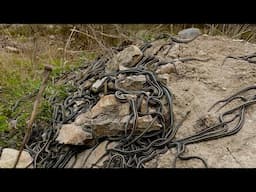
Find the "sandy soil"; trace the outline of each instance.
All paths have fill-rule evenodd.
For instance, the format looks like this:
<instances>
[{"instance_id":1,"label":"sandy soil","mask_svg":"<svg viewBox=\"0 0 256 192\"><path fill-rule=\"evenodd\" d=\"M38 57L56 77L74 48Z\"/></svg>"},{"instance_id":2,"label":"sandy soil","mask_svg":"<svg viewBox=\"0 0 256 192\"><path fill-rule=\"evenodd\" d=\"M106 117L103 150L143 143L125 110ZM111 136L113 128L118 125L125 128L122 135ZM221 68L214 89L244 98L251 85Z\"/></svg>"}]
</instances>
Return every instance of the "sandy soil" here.
<instances>
[{"instance_id":1,"label":"sandy soil","mask_svg":"<svg viewBox=\"0 0 256 192\"><path fill-rule=\"evenodd\" d=\"M183 57L191 57L206 58L210 56L211 60L206 62L194 61L190 61L183 63L177 63L177 68L178 74L170 73L168 86L172 91L174 95L174 112L176 116L176 120L179 121L184 113L190 110L191 112L187 119L177 133L177 139L191 134L201 129L197 122L199 118L207 114L207 111L212 104L219 100L228 96L244 87L249 86L254 84L256 79L256 66L245 61L228 59L222 67L223 60L227 55L238 56L251 54L255 52L256 48L256 44L252 44L244 41L231 39L224 37L204 35L187 44L180 44L172 48L169 52L166 58ZM251 106L246 116L244 127L236 135L216 140L189 145L186 150L186 155L196 155L205 159L211 168L242 168L256 167L256 132L255 128L256 116L256 106ZM147 167L167 168L172 166L172 162L174 158L175 150L169 150L168 152L147 163ZM192 168L199 167L203 167L202 163L198 160L190 160L188 161L177 161L177 167L187 167ZM164 50L157 55L163 55Z\"/></svg>"}]
</instances>

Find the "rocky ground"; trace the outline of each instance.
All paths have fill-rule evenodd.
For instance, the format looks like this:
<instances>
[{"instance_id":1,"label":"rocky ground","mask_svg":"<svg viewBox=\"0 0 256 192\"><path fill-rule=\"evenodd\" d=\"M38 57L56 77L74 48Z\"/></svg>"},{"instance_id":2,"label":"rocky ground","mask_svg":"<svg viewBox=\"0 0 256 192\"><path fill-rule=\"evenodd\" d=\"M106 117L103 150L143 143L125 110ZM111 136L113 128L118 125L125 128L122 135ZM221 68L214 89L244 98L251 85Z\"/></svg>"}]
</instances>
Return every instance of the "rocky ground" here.
<instances>
[{"instance_id":1,"label":"rocky ground","mask_svg":"<svg viewBox=\"0 0 256 192\"><path fill-rule=\"evenodd\" d=\"M238 56L251 54L255 52L256 45L243 41L220 37L215 37L204 35L188 44L179 44L175 52L172 51L171 54L175 54L180 57L209 57L212 59L207 62L193 61L177 64L178 75L174 73L169 74L169 81L168 85L174 94L174 112L177 118L180 118L181 114L187 111L191 110L190 114L177 134L177 138L190 134L200 129L197 123L199 118L205 116L210 106L217 101L228 96L244 87L255 84L256 72L255 74L256 66L244 61L230 59L222 66L223 59L228 55ZM256 119L255 106L252 106L246 117L245 125L240 132L233 136L211 141L188 145L186 154L191 155L197 155L206 159L210 168L247 168L256 166L256 143L255 121ZM156 159L147 164L148 167L153 167L164 168L171 167L174 156L174 151L170 150L166 153L161 155ZM202 163L196 159L189 161L177 161L177 167L203 167Z\"/></svg>"},{"instance_id":2,"label":"rocky ground","mask_svg":"<svg viewBox=\"0 0 256 192\"><path fill-rule=\"evenodd\" d=\"M174 112L176 121L180 121L187 111L191 111L189 115L178 132L176 138L182 138L190 135L202 129L202 124L213 123L207 115L209 107L215 102L228 96L244 87L255 84L256 73L255 72L256 66L245 61L229 59L222 65L223 60L229 55L236 56L248 55L254 53L256 45L243 41L217 36L202 35L192 42L187 44L177 44L167 52L168 48L161 50L156 54L163 59L194 57L203 59L210 58L208 62L200 61L176 62L177 74L172 66L165 66L159 69L157 73L167 80L168 86L174 95ZM254 127L254 123L256 119L255 106L251 106L248 114L246 114L246 120L244 126L240 132L233 136L205 142L189 145L186 149L186 155L195 155L203 158L207 161L209 168L247 168L256 166L256 143L255 139L256 133ZM145 164L147 168L170 168L174 159L176 150L172 149ZM92 159L100 158L96 154L103 154L103 148L106 144L104 143L96 149L94 155L90 156L90 161L84 165L82 159L86 157L89 151L81 153L76 162L74 157L66 167L90 167ZM198 168L203 167L202 163L198 160L178 161L176 166L182 168ZM159 46L165 42L160 40L155 42L152 48L148 49L144 54L150 54L155 53Z\"/></svg>"},{"instance_id":3,"label":"rocky ground","mask_svg":"<svg viewBox=\"0 0 256 192\"><path fill-rule=\"evenodd\" d=\"M176 44L170 49L166 46L159 50L159 49L165 42L161 40L154 42L153 46L146 51L144 55L150 55L155 54L160 58L166 59L185 58L191 57L202 59L210 59L207 61L191 61L183 62L179 61L175 63L176 69L171 65L166 65L159 68L156 72L167 84L174 96L173 106L174 110L175 120L180 121L189 110L190 113L178 132L176 138L181 138L192 134L203 128L201 124L213 123L207 116L209 107L214 103L219 100L229 96L242 88L255 84L256 72L256 65L240 60L228 59L223 66L222 63L226 56L241 56L251 54L255 52L256 44L249 43L245 41L226 38L227 37L202 35L190 43L184 44ZM254 126L256 119L256 106L251 106L247 114L244 126L236 135L211 141L188 145L186 149L186 155L195 155L205 158L210 168L247 168L256 166L256 133ZM104 153L106 142L102 142L96 149L88 149L72 158L66 167L83 168L91 167ZM172 149L165 153L146 163L146 167L151 168L167 168L171 167L176 151ZM198 160L180 161L178 159L177 167L185 168L192 168L203 167L202 163ZM99 102L92 111L92 113L86 114L88 123L97 112L100 104ZM64 133L57 138L64 143L70 144L68 139ZM126 115L127 111L125 105L120 105L117 111ZM92 136L80 134L82 140ZM114 142L107 147L112 147L116 144ZM102 129L106 132L106 127L101 125ZM78 133L83 131L76 127ZM114 102L108 104L111 108ZM104 159L99 160L99 166ZM2 158L0 163L7 160ZM121 123L119 122L106 122L109 123ZM67 131L70 128L66 126ZM77 118L75 123L79 121ZM80 125L79 123L73 126Z\"/></svg>"}]
</instances>

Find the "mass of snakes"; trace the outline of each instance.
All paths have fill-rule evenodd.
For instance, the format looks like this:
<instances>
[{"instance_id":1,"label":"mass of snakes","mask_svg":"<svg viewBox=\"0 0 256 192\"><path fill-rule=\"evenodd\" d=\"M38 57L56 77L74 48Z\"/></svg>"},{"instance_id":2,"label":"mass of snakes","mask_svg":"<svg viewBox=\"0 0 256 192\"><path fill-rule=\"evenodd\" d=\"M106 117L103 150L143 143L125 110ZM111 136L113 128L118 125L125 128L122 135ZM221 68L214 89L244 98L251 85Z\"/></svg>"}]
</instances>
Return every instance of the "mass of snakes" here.
<instances>
[{"instance_id":1,"label":"mass of snakes","mask_svg":"<svg viewBox=\"0 0 256 192\"><path fill-rule=\"evenodd\" d=\"M202 162L202 167L207 167L207 162L203 157L195 156L186 156L185 153L186 146L195 143L223 138L238 133L243 126L245 121L245 114L249 106L256 104L256 92L252 94L256 89L256 85L243 88L232 95L219 101L212 105L209 110L218 114L218 122L213 126L204 128L190 136L183 138L176 138L176 133L188 116L192 111L188 111L181 121L176 121L173 109L173 94L172 89L159 80L153 69L172 61L162 62L154 56L144 56L133 67L109 73L105 72L105 68L108 58L103 56L90 63L85 63L80 69L86 72L81 75L77 75L65 82L66 84L72 82L73 88L64 100L55 95L51 96L47 98L53 107L51 124L47 127L41 128L34 128L29 141L25 148L33 157L33 166L36 168L64 168L71 158L75 155L87 149L95 149L103 140L119 142L114 148L109 148L106 144L106 152L103 157L108 157L100 168L144 168L146 162L167 151L172 148L176 149L176 154L172 166L175 167L178 160L184 160L197 159ZM77 116L91 109L99 100L103 91L105 95L114 94L117 100L121 102L128 102L130 106L130 113L129 120L133 124L125 123L123 134L114 136L104 136L96 138L94 144L89 146L83 145L84 146L64 145L56 141L61 125L73 122ZM120 86L120 81L132 75L145 75L146 81L142 90L129 90ZM151 115L153 120L149 126L141 133L135 134L138 117ZM105 83L110 83L114 86L105 90L103 85L98 91L93 91L85 85L87 81L91 81L104 78ZM240 59L250 61L255 54L250 56L234 57L230 56L226 58ZM151 46L151 42L146 42L139 48L143 53ZM142 99L146 99L146 112L141 112ZM161 125L161 130L152 130L155 121ZM181 58L177 60L184 62L188 60L198 60L195 58ZM172 37L169 43L188 43L176 41ZM226 109L228 105L236 103L232 108ZM168 103L164 109L164 101ZM155 111L148 110L153 107ZM93 131L88 126L88 131ZM132 95L136 97L128 97Z\"/></svg>"}]
</instances>

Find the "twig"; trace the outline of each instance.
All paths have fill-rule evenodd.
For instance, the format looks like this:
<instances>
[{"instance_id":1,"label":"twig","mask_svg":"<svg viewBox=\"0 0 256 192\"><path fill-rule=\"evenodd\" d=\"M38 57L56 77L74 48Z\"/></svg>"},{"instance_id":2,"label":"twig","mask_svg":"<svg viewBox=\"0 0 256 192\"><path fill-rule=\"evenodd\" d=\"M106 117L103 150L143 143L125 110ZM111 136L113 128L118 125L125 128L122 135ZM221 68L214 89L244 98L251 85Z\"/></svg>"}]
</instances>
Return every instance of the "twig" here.
<instances>
[{"instance_id":1,"label":"twig","mask_svg":"<svg viewBox=\"0 0 256 192\"><path fill-rule=\"evenodd\" d=\"M121 31L120 26L117 24L113 24L117 32L123 37L127 39L131 39L129 37L122 32Z\"/></svg>"},{"instance_id":2,"label":"twig","mask_svg":"<svg viewBox=\"0 0 256 192\"><path fill-rule=\"evenodd\" d=\"M232 157L235 161L238 165L239 164L240 167L242 168L243 167L240 162L241 161L238 161L234 155L232 153L228 147L226 147L227 150Z\"/></svg>"},{"instance_id":3,"label":"twig","mask_svg":"<svg viewBox=\"0 0 256 192\"><path fill-rule=\"evenodd\" d=\"M76 29L73 29L73 31L87 36L88 37L95 40L95 41L98 40L94 38L94 37L87 33Z\"/></svg>"},{"instance_id":4,"label":"twig","mask_svg":"<svg viewBox=\"0 0 256 192\"><path fill-rule=\"evenodd\" d=\"M45 88L46 88L47 82L48 79L51 71L52 71L52 67L50 66L45 66L44 73L44 77L40 88L33 106L33 108L30 119L28 123L27 129L22 143L15 163L13 168L17 168L16 167L20 158L22 152L26 144L27 143L30 136L33 123L35 119L37 113L37 109L40 103L40 99Z\"/></svg>"},{"instance_id":5,"label":"twig","mask_svg":"<svg viewBox=\"0 0 256 192\"><path fill-rule=\"evenodd\" d=\"M232 39L234 39L238 37L239 37L245 33L252 31L250 30L246 30L244 31L243 31L237 34L232 36Z\"/></svg>"},{"instance_id":6,"label":"twig","mask_svg":"<svg viewBox=\"0 0 256 192\"><path fill-rule=\"evenodd\" d=\"M68 39L65 45L63 55L63 68L64 68L67 61L66 60L66 54L68 46L70 46L71 40L74 33L76 29L76 26L74 26L73 29L72 29Z\"/></svg>"},{"instance_id":7,"label":"twig","mask_svg":"<svg viewBox=\"0 0 256 192\"><path fill-rule=\"evenodd\" d=\"M101 48L104 47L103 50L105 48L103 44L102 46L102 44L98 39L91 35L85 32L81 31L75 29L74 31L73 29L73 31L84 35L96 41Z\"/></svg>"},{"instance_id":8,"label":"twig","mask_svg":"<svg viewBox=\"0 0 256 192\"><path fill-rule=\"evenodd\" d=\"M113 38L120 39L124 38L119 36L118 36L104 33L100 31L96 31L94 32L98 33L103 36Z\"/></svg>"},{"instance_id":9,"label":"twig","mask_svg":"<svg viewBox=\"0 0 256 192\"><path fill-rule=\"evenodd\" d=\"M107 48L101 41L99 41L96 35L96 32L92 26L88 25L88 27L92 32L94 36L95 41L101 46L103 50L111 56L113 56L113 54L112 50Z\"/></svg>"},{"instance_id":10,"label":"twig","mask_svg":"<svg viewBox=\"0 0 256 192\"><path fill-rule=\"evenodd\" d=\"M156 26L151 28L151 29L147 31L150 32L158 31L163 25L164 24L160 24Z\"/></svg>"}]
</instances>

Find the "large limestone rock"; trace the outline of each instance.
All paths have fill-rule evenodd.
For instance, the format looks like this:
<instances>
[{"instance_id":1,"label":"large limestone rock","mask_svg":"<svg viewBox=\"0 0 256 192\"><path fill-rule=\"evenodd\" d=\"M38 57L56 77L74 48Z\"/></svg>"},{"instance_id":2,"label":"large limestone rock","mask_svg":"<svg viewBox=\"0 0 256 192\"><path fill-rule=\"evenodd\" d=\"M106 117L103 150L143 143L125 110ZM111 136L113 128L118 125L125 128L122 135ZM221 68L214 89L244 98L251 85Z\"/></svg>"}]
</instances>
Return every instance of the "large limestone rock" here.
<instances>
[{"instance_id":1,"label":"large limestone rock","mask_svg":"<svg viewBox=\"0 0 256 192\"><path fill-rule=\"evenodd\" d=\"M19 150L14 149L10 148L4 148L1 155L0 162L0 168L13 168L16 161L17 157L19 153ZM32 157L30 155L27 151L22 151L19 161L16 167L17 168L27 168L29 165L29 168L32 168L32 164L30 167L30 165L33 161Z\"/></svg>"},{"instance_id":2,"label":"large limestone rock","mask_svg":"<svg viewBox=\"0 0 256 192\"><path fill-rule=\"evenodd\" d=\"M141 58L142 58L143 54L137 46L131 45L120 52L111 59L106 65L106 71L109 72L117 71L119 69L121 70L125 68L129 68L135 66Z\"/></svg>"},{"instance_id":3,"label":"large limestone rock","mask_svg":"<svg viewBox=\"0 0 256 192\"><path fill-rule=\"evenodd\" d=\"M117 100L114 95L106 95L100 99L96 105L89 111L85 113L78 116L74 123L77 126L86 126L91 127L92 131L93 131L93 135L100 136L113 136L120 135L124 130L125 125L128 123L130 128L133 122L130 118L130 107L129 103L122 103ZM152 121L152 117L149 115L141 117L138 117L136 131L137 133L142 131L149 126ZM152 127L152 130L160 129L161 127L160 123L155 122Z\"/></svg>"},{"instance_id":4,"label":"large limestone rock","mask_svg":"<svg viewBox=\"0 0 256 192\"><path fill-rule=\"evenodd\" d=\"M114 95L105 95L107 96L103 96L91 110L78 116L75 121L75 124L78 125L84 124L88 119L94 119L98 116L101 115L110 115L114 113L120 116L124 116L129 114L129 104L127 103L121 103L116 99Z\"/></svg>"},{"instance_id":5,"label":"large limestone rock","mask_svg":"<svg viewBox=\"0 0 256 192\"><path fill-rule=\"evenodd\" d=\"M64 144L80 145L84 144L84 142L93 138L91 133L84 131L81 126L77 126L74 124L63 124L61 128L58 136L56 139L59 143Z\"/></svg>"},{"instance_id":6,"label":"large limestone rock","mask_svg":"<svg viewBox=\"0 0 256 192\"><path fill-rule=\"evenodd\" d=\"M80 125L86 123L90 119L92 120L97 118L97 116L102 115L100 116L107 115L118 115L121 117L129 114L130 112L129 107L130 109L129 103L121 103L116 99L114 95L105 95L107 96L103 96L91 110L78 116L75 121L76 126L77 125Z\"/></svg>"}]
</instances>

